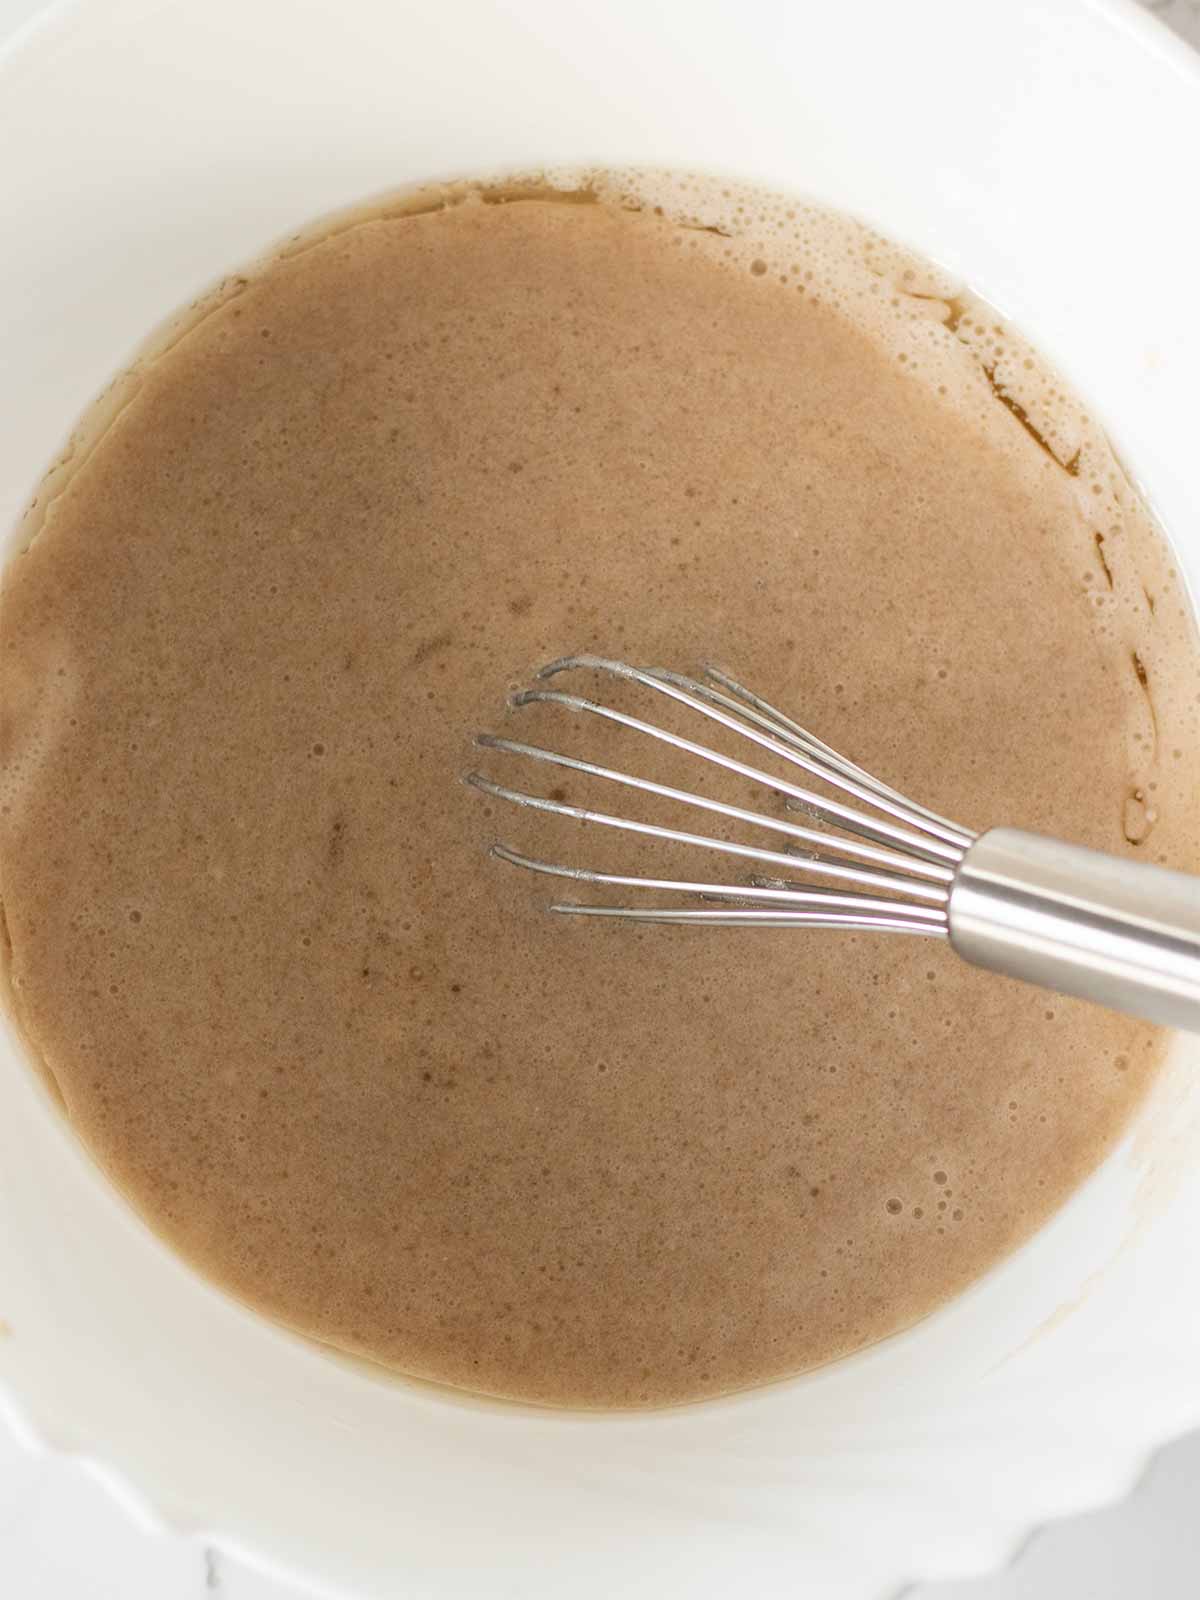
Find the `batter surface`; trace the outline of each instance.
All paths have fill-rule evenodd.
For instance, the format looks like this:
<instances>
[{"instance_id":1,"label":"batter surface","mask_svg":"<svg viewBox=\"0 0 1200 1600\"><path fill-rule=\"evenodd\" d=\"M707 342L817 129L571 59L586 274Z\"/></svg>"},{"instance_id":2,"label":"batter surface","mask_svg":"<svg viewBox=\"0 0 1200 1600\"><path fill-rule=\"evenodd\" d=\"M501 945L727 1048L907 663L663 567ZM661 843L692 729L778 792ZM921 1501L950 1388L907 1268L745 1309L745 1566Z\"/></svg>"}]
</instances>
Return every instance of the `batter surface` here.
<instances>
[{"instance_id":1,"label":"batter surface","mask_svg":"<svg viewBox=\"0 0 1200 1600\"><path fill-rule=\"evenodd\" d=\"M150 1224L215 1281L295 1329L414 1374L498 1395L587 1406L647 1405L711 1395L822 1363L914 1322L969 1282L1049 1215L1119 1136L1161 1061L1163 1037L1148 1027L970 970L934 941L812 934L638 930L547 917L547 884L486 859L494 837L561 858L637 871L662 857L491 808L463 784L473 730L506 724L502 696L546 659L583 648L688 669L710 657L890 782L975 828L1001 821L1196 870L1195 652L1169 558L1089 425L1045 376L1019 401L1024 348L972 303L850 225L817 217L740 234L732 200L716 196L734 220L709 232L683 207L448 196L445 207L348 226L241 279L162 354L141 363L121 411L72 470L5 579L0 626L0 871L11 1007L81 1138ZM613 758L612 738L558 723L558 740Z\"/></svg>"}]
</instances>

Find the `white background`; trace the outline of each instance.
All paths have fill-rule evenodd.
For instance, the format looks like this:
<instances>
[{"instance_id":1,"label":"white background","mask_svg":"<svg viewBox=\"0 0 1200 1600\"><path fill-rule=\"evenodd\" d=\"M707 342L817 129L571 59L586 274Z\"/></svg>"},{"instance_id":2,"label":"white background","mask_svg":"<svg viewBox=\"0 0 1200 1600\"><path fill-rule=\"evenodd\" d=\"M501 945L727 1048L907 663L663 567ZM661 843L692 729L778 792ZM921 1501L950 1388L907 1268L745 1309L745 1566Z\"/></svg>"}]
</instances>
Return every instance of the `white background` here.
<instances>
[{"instance_id":1,"label":"white background","mask_svg":"<svg viewBox=\"0 0 1200 1600\"><path fill-rule=\"evenodd\" d=\"M131 1521L77 1465L29 1452L0 1428L0 1595L5 1600L212 1600L302 1600L308 1591L263 1577L196 1539L149 1534ZM1162 1450L1134 1495L1122 1506L1057 1525L1034 1535L1008 1572L970 1583L922 1586L910 1591L907 1600L1191 1600L1200 1594L1200 1440L1199 1434ZM1200 48L1200 0L1143 0L1150 8ZM40 9L41 0L0 0L0 40Z\"/></svg>"}]
</instances>

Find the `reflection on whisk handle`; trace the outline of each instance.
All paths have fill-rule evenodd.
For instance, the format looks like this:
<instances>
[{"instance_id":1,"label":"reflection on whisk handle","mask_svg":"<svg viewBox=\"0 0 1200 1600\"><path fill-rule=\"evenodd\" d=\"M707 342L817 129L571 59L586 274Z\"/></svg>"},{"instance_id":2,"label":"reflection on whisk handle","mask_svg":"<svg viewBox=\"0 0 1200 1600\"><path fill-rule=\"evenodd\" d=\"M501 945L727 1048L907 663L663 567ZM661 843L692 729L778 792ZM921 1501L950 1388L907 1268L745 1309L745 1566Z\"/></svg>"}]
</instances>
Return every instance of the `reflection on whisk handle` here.
<instances>
[{"instance_id":1,"label":"reflection on whisk handle","mask_svg":"<svg viewBox=\"0 0 1200 1600\"><path fill-rule=\"evenodd\" d=\"M953 880L948 910L950 942L958 954L971 963L1066 994L1078 996L1157 1023L1200 1032L1200 878L1103 854L1015 829L995 828L981 835L969 848Z\"/></svg>"}]
</instances>

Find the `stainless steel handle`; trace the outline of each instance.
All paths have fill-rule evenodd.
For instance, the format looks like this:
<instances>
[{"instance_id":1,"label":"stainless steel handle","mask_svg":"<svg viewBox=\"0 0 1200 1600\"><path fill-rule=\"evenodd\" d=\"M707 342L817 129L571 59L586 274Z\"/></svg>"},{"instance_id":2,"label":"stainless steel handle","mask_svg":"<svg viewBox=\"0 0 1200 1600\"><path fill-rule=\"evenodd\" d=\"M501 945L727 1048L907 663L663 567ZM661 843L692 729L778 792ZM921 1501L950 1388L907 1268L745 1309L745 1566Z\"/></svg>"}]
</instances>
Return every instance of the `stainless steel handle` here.
<instances>
[{"instance_id":1,"label":"stainless steel handle","mask_svg":"<svg viewBox=\"0 0 1200 1600\"><path fill-rule=\"evenodd\" d=\"M974 964L1162 1024L1200 1032L1200 878L1100 853L1015 829L995 828L981 835L969 849L954 878L948 907L950 941L958 954Z\"/></svg>"}]
</instances>

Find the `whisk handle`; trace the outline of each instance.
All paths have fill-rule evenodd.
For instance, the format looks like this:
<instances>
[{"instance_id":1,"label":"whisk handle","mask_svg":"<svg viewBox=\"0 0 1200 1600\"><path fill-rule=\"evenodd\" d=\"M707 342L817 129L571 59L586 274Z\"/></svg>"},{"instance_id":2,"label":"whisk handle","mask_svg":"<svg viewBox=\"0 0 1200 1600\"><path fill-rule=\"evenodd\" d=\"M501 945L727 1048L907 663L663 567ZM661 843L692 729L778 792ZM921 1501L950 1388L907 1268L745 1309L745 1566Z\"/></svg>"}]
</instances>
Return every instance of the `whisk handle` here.
<instances>
[{"instance_id":1,"label":"whisk handle","mask_svg":"<svg viewBox=\"0 0 1200 1600\"><path fill-rule=\"evenodd\" d=\"M969 849L953 881L948 909L950 942L958 954L971 963L1063 993L1081 997L1157 1023L1200 1032L1200 878L1120 858L1015 829L995 828L981 835Z\"/></svg>"}]
</instances>

